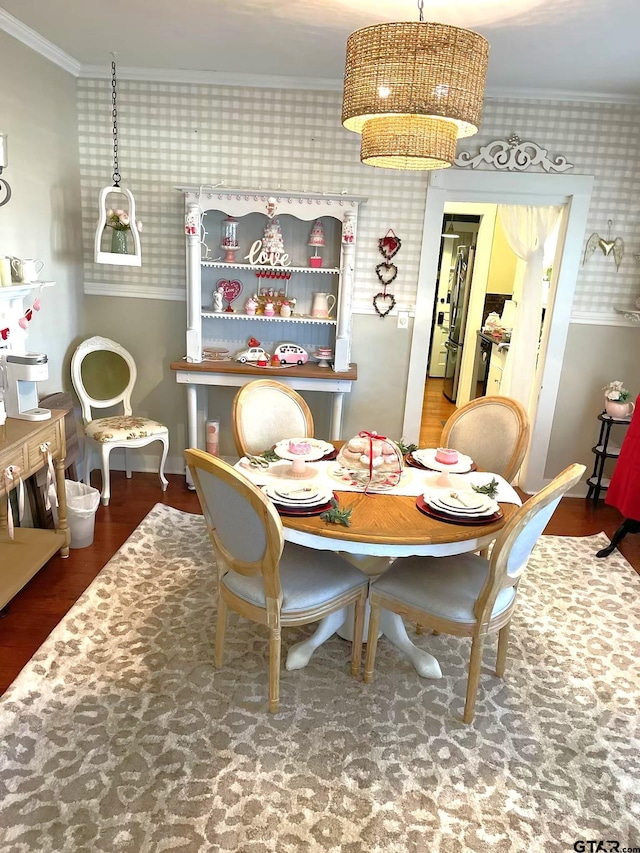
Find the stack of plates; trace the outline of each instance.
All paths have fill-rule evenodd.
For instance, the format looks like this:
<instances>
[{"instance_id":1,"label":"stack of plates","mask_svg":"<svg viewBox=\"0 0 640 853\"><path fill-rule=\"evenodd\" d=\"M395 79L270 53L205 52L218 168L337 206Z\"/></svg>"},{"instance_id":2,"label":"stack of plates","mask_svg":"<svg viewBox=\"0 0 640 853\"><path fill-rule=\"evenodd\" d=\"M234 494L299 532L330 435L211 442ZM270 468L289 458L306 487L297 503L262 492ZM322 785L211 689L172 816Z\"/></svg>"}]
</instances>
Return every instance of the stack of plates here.
<instances>
[{"instance_id":1,"label":"stack of plates","mask_svg":"<svg viewBox=\"0 0 640 853\"><path fill-rule=\"evenodd\" d=\"M407 463L411 467L416 467L430 470L441 471L446 471L450 473L466 473L477 469L476 465L470 457L461 453L458 454L458 462L454 464L448 464L437 461L435 457L437 452L435 448L428 448L426 449L416 450L407 456Z\"/></svg>"},{"instance_id":2,"label":"stack of plates","mask_svg":"<svg viewBox=\"0 0 640 853\"><path fill-rule=\"evenodd\" d=\"M320 514L330 508L333 492L325 486L320 486L305 484L295 480L291 481L283 480L276 484L265 485L262 490L272 501L280 514L294 516L311 516Z\"/></svg>"},{"instance_id":3,"label":"stack of plates","mask_svg":"<svg viewBox=\"0 0 640 853\"><path fill-rule=\"evenodd\" d=\"M460 524L489 524L502 518L503 514L497 501L485 495L469 490L449 490L439 489L427 492L417 498L416 505L424 513L440 520Z\"/></svg>"}]
</instances>

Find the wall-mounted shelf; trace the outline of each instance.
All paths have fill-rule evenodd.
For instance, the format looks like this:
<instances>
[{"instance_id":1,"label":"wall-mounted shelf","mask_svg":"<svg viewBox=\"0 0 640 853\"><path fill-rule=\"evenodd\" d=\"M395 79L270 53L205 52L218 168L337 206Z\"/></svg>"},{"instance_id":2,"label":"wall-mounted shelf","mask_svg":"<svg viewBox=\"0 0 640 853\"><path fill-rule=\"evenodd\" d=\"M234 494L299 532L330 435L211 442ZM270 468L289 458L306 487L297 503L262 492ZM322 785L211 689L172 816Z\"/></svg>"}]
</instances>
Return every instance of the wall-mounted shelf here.
<instances>
[{"instance_id":1,"label":"wall-mounted shelf","mask_svg":"<svg viewBox=\"0 0 640 853\"><path fill-rule=\"evenodd\" d=\"M15 283L8 287L0 287L0 300L5 300L22 299L33 294L33 292L41 288L54 286L55 281L37 281L28 283Z\"/></svg>"}]
</instances>

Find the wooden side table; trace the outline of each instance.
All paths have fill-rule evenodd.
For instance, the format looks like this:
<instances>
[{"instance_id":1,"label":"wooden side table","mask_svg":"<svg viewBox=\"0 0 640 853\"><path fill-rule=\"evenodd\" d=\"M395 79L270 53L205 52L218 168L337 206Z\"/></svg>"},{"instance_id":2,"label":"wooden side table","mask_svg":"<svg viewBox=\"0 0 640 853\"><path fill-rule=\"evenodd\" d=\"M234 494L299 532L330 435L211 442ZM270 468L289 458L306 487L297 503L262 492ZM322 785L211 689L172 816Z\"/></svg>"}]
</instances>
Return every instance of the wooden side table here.
<instances>
[{"instance_id":1,"label":"wooden side table","mask_svg":"<svg viewBox=\"0 0 640 853\"><path fill-rule=\"evenodd\" d=\"M631 418L616 419L604 412L597 416L601 424L599 437L597 443L591 450L595 455L593 471L591 475L587 480L588 487L587 500L592 500L594 506L596 506L600 497L600 493L608 489L610 482L610 477L604 477L604 467L607 459L617 459L620 453L620 446L610 442L611 429L615 425L621 425L628 426Z\"/></svg>"},{"instance_id":2,"label":"wooden side table","mask_svg":"<svg viewBox=\"0 0 640 853\"><path fill-rule=\"evenodd\" d=\"M58 550L63 558L69 555L70 531L68 527L64 475L66 447L65 436L65 410L52 410L51 418L44 421L29 421L8 418L6 422L6 438L0 441L0 609L4 607L17 593ZM18 478L11 480L4 475L7 468L13 465L23 482L47 465L47 452L50 452L54 465L59 504L58 509L58 527L54 530L16 528L12 539L8 531L7 499L9 492L18 485Z\"/></svg>"}]
</instances>

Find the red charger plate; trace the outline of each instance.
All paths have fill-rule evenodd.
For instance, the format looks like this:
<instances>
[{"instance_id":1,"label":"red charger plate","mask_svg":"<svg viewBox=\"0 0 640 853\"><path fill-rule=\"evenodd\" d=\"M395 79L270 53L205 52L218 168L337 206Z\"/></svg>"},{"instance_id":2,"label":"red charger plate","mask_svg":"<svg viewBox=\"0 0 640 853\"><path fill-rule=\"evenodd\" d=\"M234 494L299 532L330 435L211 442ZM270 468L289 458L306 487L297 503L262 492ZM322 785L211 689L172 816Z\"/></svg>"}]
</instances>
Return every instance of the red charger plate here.
<instances>
[{"instance_id":1,"label":"red charger plate","mask_svg":"<svg viewBox=\"0 0 640 853\"><path fill-rule=\"evenodd\" d=\"M294 517L309 517L319 515L331 508L331 503L330 501L324 504L310 508L304 509L297 509L287 506L283 506L273 502L276 509L280 515Z\"/></svg>"},{"instance_id":2,"label":"red charger plate","mask_svg":"<svg viewBox=\"0 0 640 853\"><path fill-rule=\"evenodd\" d=\"M435 509L425 502L423 496L419 495L416 499L416 506L423 514L443 522L467 526L481 526L491 524L503 518L504 514L501 508L491 516L487 516L472 518L461 516L448 514Z\"/></svg>"}]
</instances>

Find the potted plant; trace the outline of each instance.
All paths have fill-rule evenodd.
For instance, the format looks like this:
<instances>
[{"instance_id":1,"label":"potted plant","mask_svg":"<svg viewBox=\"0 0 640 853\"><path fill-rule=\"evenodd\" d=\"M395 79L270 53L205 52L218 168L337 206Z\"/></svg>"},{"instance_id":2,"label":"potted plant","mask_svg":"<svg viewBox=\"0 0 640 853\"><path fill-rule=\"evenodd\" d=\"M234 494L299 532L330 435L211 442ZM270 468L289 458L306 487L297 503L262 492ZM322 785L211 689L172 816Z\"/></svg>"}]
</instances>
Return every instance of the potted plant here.
<instances>
[{"instance_id":1,"label":"potted plant","mask_svg":"<svg viewBox=\"0 0 640 853\"><path fill-rule=\"evenodd\" d=\"M621 419L628 418L633 412L635 408L635 404L630 400L630 392L624 387L622 381L616 380L611 382L603 388L605 395L605 412L613 418Z\"/></svg>"}]
</instances>

